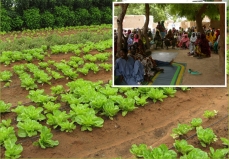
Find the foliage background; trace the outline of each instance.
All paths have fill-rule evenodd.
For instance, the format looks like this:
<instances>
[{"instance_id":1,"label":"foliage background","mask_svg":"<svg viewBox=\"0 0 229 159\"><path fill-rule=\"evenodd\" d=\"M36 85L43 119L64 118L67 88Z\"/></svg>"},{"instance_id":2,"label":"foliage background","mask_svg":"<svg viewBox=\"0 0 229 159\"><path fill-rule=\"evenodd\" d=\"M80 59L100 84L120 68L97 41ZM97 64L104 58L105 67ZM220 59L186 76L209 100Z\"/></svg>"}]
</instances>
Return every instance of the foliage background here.
<instances>
[{"instance_id":1,"label":"foliage background","mask_svg":"<svg viewBox=\"0 0 229 159\"><path fill-rule=\"evenodd\" d=\"M54 28L72 26L89 25L108 24L112 24L112 0L1 0L0 7L0 31L5 31L5 32L22 30L29 29L37 29L49 27Z\"/></svg>"}]
</instances>

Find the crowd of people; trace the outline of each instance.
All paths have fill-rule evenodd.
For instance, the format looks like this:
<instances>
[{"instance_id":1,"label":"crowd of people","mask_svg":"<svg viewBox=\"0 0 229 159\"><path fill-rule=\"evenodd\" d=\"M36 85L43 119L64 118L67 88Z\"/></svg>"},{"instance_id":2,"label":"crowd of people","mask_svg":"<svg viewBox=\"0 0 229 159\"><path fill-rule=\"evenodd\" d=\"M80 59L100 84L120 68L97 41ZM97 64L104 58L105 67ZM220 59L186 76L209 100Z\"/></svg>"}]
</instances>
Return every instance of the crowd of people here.
<instances>
[{"instance_id":1,"label":"crowd of people","mask_svg":"<svg viewBox=\"0 0 229 159\"><path fill-rule=\"evenodd\" d=\"M140 29L136 29L132 30L123 30L122 37L122 49L118 54L117 49L117 41L118 35L115 29L114 35L114 39L115 63L115 78L116 76L115 84L122 85L140 85L144 81L149 81L154 74L159 71L163 72L163 69L158 68L161 66L172 65L173 61L167 62L155 60L151 56L147 56L146 51L146 41ZM211 50L218 54L218 46L220 35L220 29L209 28L203 27L204 33L197 32L196 28L192 27L185 31L180 27L178 31L174 28L167 31L164 25L164 21L158 23L157 27L155 28L155 32L150 30L148 32L148 37L151 45L156 46L153 48L158 49L158 47L164 48L164 45L167 50L170 46L173 49L177 48L184 49L189 49L188 56L192 56L196 57L200 59L204 57L211 57Z\"/></svg>"}]
</instances>

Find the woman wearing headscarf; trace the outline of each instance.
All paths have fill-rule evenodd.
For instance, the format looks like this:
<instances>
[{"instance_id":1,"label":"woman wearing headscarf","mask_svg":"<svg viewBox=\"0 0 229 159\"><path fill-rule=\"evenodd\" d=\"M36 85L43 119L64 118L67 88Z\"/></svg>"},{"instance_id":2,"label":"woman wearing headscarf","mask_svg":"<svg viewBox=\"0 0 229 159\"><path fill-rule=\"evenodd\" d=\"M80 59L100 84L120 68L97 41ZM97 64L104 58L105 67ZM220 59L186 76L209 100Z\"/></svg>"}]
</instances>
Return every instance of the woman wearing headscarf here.
<instances>
[{"instance_id":1,"label":"woman wearing headscarf","mask_svg":"<svg viewBox=\"0 0 229 159\"><path fill-rule=\"evenodd\" d=\"M133 44L134 42L133 38L134 40L134 34L132 33L130 34L129 35L129 36L127 40L128 46L128 50L130 50L130 48Z\"/></svg>"},{"instance_id":2,"label":"woman wearing headscarf","mask_svg":"<svg viewBox=\"0 0 229 159\"><path fill-rule=\"evenodd\" d=\"M175 48L176 40L174 37L174 33L173 35L171 28L168 32L168 33L165 37L165 44L168 50L169 45L170 46L172 46L172 48Z\"/></svg>"},{"instance_id":3,"label":"woman wearing headscarf","mask_svg":"<svg viewBox=\"0 0 229 159\"><path fill-rule=\"evenodd\" d=\"M155 47L156 50L158 46L162 46L160 47L163 48L163 43L162 38L160 34L160 32L161 31L157 30L155 36L154 37L154 41L156 45L156 49Z\"/></svg>"},{"instance_id":4,"label":"woman wearing headscarf","mask_svg":"<svg viewBox=\"0 0 229 159\"><path fill-rule=\"evenodd\" d=\"M184 33L182 37L178 46L184 48L189 48L189 40L188 35Z\"/></svg>"},{"instance_id":5,"label":"woman wearing headscarf","mask_svg":"<svg viewBox=\"0 0 229 159\"><path fill-rule=\"evenodd\" d=\"M199 41L199 48L197 52L198 56L198 58L206 57L210 57L211 55L210 47L207 38L206 40L206 36L205 34L201 34Z\"/></svg>"}]
</instances>

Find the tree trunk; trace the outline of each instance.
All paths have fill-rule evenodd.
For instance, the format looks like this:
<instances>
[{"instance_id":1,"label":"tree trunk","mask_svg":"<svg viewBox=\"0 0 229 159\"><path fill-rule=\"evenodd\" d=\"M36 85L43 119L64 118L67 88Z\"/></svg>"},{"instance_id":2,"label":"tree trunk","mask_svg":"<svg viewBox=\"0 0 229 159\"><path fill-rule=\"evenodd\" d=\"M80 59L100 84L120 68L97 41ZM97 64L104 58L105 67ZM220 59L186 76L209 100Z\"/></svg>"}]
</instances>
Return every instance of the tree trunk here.
<instances>
[{"instance_id":1,"label":"tree trunk","mask_svg":"<svg viewBox=\"0 0 229 159\"><path fill-rule=\"evenodd\" d=\"M203 27L202 26L202 22L203 18L202 15L205 11L208 5L209 4L203 4L203 5L198 11L195 16L197 28L197 32L204 33Z\"/></svg>"},{"instance_id":2,"label":"tree trunk","mask_svg":"<svg viewBox=\"0 0 229 159\"><path fill-rule=\"evenodd\" d=\"M123 27L123 20L125 16L127 9L127 8L129 4L121 3L123 4L118 5L121 7L121 12L117 19L118 34L117 45L117 52L119 52L122 48L122 43Z\"/></svg>"},{"instance_id":3,"label":"tree trunk","mask_svg":"<svg viewBox=\"0 0 229 159\"><path fill-rule=\"evenodd\" d=\"M150 11L149 5L147 2L145 5L145 16L146 18L143 29L143 35L146 41L146 49L149 49L150 48L150 44L148 36L148 32L149 18L149 9Z\"/></svg>"},{"instance_id":4,"label":"tree trunk","mask_svg":"<svg viewBox=\"0 0 229 159\"><path fill-rule=\"evenodd\" d=\"M220 46L219 53L219 72L221 73L225 73L225 4L218 4L218 6L220 13L220 38L219 43L218 45Z\"/></svg>"}]
</instances>

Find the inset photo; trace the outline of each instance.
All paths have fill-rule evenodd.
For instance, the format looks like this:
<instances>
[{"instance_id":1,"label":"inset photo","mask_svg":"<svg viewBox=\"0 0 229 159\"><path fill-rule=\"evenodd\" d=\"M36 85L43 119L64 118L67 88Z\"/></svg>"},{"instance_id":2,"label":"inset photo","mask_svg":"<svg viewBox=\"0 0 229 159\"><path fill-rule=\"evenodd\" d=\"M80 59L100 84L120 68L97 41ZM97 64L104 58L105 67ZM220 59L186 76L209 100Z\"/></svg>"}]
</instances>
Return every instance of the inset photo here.
<instances>
[{"instance_id":1,"label":"inset photo","mask_svg":"<svg viewBox=\"0 0 229 159\"><path fill-rule=\"evenodd\" d=\"M176 87L180 86L199 87L226 87L226 27L226 2L212 2L178 3L159 3L145 2L139 3L128 1L122 2L113 2L113 86L116 87L128 86L133 87L160 87L167 86Z\"/></svg>"}]
</instances>

